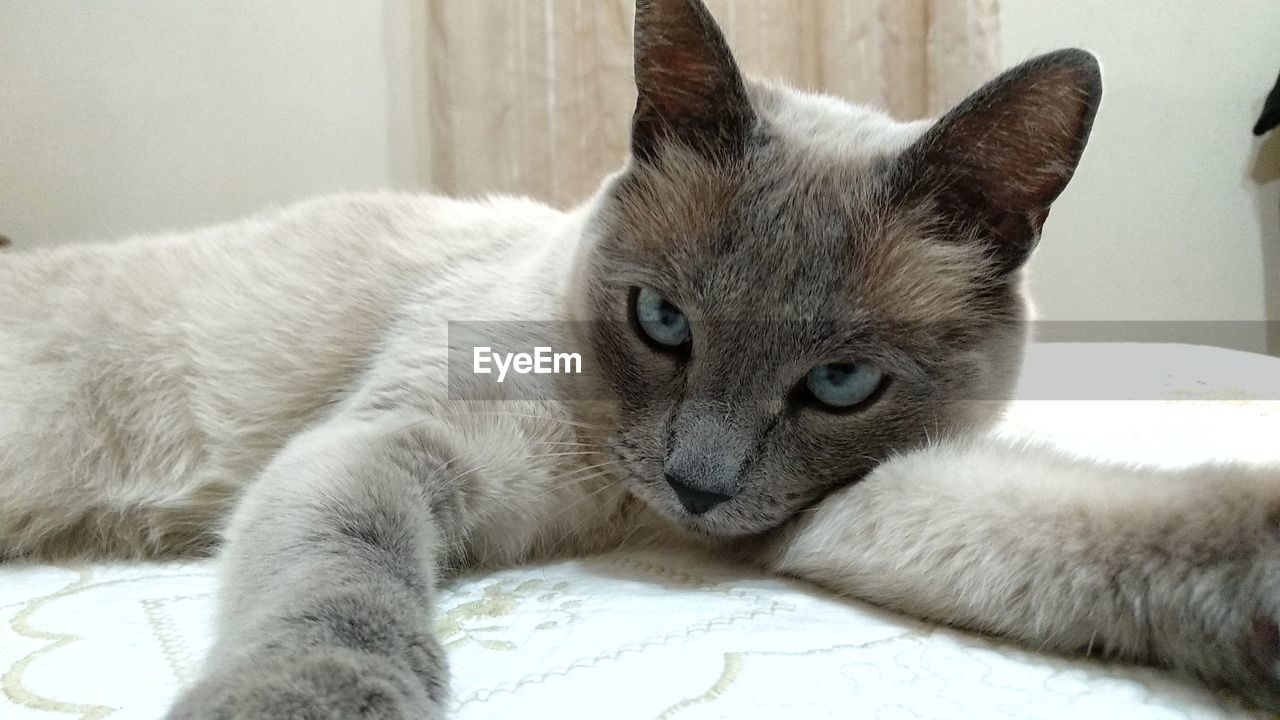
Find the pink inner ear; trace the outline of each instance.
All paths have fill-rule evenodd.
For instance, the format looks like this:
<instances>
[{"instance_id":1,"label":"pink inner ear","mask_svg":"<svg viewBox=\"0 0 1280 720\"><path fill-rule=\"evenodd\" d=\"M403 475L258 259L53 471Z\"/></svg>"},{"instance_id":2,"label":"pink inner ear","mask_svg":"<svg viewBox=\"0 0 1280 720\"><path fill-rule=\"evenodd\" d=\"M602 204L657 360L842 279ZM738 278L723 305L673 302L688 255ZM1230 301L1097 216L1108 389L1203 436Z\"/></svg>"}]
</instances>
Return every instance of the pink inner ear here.
<instances>
[{"instance_id":1,"label":"pink inner ear","mask_svg":"<svg viewBox=\"0 0 1280 720\"><path fill-rule=\"evenodd\" d=\"M740 100L735 94L744 92L742 79L732 55L716 23L699 0L652 0L638 4L635 31L635 75L642 99L647 99L655 109L676 119L685 117L695 120L705 120L700 116L717 109L716 104Z\"/></svg>"},{"instance_id":2,"label":"pink inner ear","mask_svg":"<svg viewBox=\"0 0 1280 720\"><path fill-rule=\"evenodd\" d=\"M716 98L717 88L714 79L716 71L703 55L686 46L667 45L659 49L652 49L649 53L650 68L643 94L660 113L672 117L695 117L708 111Z\"/></svg>"},{"instance_id":3,"label":"pink inner ear","mask_svg":"<svg viewBox=\"0 0 1280 720\"><path fill-rule=\"evenodd\" d=\"M637 4L635 35L635 76L639 95L633 129L633 146L641 157L653 154L664 141L675 140L687 146L718 154L726 147L732 147L749 126L752 114L744 83L730 50L713 18L699 0L649 0Z\"/></svg>"},{"instance_id":4,"label":"pink inner ear","mask_svg":"<svg viewBox=\"0 0 1280 720\"><path fill-rule=\"evenodd\" d=\"M987 180L1010 208L1031 209L1047 206L1066 185L1074 171L1087 118L1086 105L1076 86L1054 84L1038 85L1011 108L1006 109L996 121L1006 130L986 133L975 146L975 161L988 172L1006 177L991 177ZM1051 94L1043 93L1045 89L1054 90Z\"/></svg>"},{"instance_id":5,"label":"pink inner ear","mask_svg":"<svg viewBox=\"0 0 1280 720\"><path fill-rule=\"evenodd\" d=\"M907 201L926 200L943 220L942 227L977 228L975 239L985 244L1004 272L1020 267L1035 246L1051 204L1070 181L1086 144L1101 95L1101 81L1095 58L1082 50L1064 50L1031 60L1007 72L980 89L945 116L898 159L894 166L893 185ZM965 233L950 233L957 239Z\"/></svg>"}]
</instances>

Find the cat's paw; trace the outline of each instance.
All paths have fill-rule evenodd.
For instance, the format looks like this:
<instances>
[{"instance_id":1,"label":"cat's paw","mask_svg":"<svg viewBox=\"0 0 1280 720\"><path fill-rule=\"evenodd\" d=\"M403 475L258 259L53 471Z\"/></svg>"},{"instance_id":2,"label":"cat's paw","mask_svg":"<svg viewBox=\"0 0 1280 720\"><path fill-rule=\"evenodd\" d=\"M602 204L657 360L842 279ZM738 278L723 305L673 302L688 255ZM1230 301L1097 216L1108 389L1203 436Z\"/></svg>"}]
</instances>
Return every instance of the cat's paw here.
<instances>
[{"instance_id":1,"label":"cat's paw","mask_svg":"<svg viewBox=\"0 0 1280 720\"><path fill-rule=\"evenodd\" d=\"M440 684L426 683L414 673L383 657L342 648L323 648L302 656L285 656L237 664L230 669L214 673L204 678L180 698L167 715L167 720L437 720L443 716L435 689Z\"/></svg>"},{"instance_id":2,"label":"cat's paw","mask_svg":"<svg viewBox=\"0 0 1280 720\"><path fill-rule=\"evenodd\" d=\"M1245 609L1238 628L1239 646L1239 659L1236 672L1227 679L1231 687L1249 700L1271 711L1280 712L1280 548L1272 548L1271 552L1256 564L1241 601Z\"/></svg>"},{"instance_id":3,"label":"cat's paw","mask_svg":"<svg viewBox=\"0 0 1280 720\"><path fill-rule=\"evenodd\" d=\"M1174 657L1172 664L1200 677L1213 685L1227 688L1262 708L1280 713L1280 543L1267 542L1261 552L1246 560L1207 573L1188 588L1194 611L1176 619L1180 628L1166 628L1166 646Z\"/></svg>"}]
</instances>

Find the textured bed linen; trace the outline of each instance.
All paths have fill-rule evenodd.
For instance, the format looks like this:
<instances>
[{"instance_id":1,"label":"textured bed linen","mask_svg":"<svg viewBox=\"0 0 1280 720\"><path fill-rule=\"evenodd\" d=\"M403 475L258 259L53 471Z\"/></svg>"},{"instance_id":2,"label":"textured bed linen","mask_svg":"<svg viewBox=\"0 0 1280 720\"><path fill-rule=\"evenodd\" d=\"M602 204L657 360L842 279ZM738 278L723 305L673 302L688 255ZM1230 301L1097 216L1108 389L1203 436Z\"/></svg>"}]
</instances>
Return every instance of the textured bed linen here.
<instances>
[{"instance_id":1,"label":"textured bed linen","mask_svg":"<svg viewBox=\"0 0 1280 720\"><path fill-rule=\"evenodd\" d=\"M468 578L443 592L438 627L455 671L452 709L456 718L962 718L1255 718L1234 701L1151 670L1045 656L996 641L927 625L807 587L671 554L617 554ZM182 684L191 680L210 638L215 578L210 562L180 564L0 567L0 720L83 718L155 719ZM1019 401L1001 431L1011 436L1042 438L1069 449L1120 459L1175 464L1227 457L1280 462L1280 359L1189 346L1041 345L1032 349L1025 396L1046 397L1044 383L1082 368L1123 368L1136 400Z\"/></svg>"}]
</instances>

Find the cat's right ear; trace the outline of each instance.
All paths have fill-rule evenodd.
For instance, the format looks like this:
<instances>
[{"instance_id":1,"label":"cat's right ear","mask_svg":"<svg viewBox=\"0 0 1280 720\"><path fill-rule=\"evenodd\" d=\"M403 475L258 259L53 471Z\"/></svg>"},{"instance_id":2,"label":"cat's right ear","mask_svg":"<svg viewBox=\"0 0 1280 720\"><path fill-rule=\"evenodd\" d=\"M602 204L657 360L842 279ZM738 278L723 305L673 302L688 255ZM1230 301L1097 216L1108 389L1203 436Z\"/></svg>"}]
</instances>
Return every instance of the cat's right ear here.
<instances>
[{"instance_id":1,"label":"cat's right ear","mask_svg":"<svg viewBox=\"0 0 1280 720\"><path fill-rule=\"evenodd\" d=\"M637 0L634 39L634 67L638 96L632 129L632 150L640 161L653 161L665 144L678 143L709 157L732 157L742 151L754 120L744 81L721 30L701 0Z\"/></svg>"}]
</instances>

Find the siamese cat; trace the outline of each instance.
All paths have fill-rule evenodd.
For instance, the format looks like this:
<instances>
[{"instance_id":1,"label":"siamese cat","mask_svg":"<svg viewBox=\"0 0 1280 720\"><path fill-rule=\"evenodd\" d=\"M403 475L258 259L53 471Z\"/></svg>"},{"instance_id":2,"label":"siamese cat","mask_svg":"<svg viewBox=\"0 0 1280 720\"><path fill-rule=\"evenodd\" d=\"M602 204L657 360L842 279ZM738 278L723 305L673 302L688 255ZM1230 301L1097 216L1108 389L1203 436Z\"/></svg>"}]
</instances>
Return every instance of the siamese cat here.
<instances>
[{"instance_id":1,"label":"siamese cat","mask_svg":"<svg viewBox=\"0 0 1280 720\"><path fill-rule=\"evenodd\" d=\"M1096 59L1080 49L1050 53L1005 72L936 122L900 123L870 109L743 78L713 18L698 0L637 0L635 32L636 103L629 162L581 206L566 213L528 200L381 195L331 197L200 232L0 255L0 558L167 556L221 550L223 569L218 638L199 681L175 702L170 718L440 718L449 683L445 659L430 627L435 586L457 572L639 544L692 547L937 622L1018 640L1036 648L1159 664L1280 709L1280 469L1223 464L1173 471L1102 464L985 437L1017 375L1026 326L1020 271L1081 157L1102 92ZM538 344L576 355L585 370L520 390L450 358L471 353L461 322L536 334Z\"/></svg>"}]
</instances>

